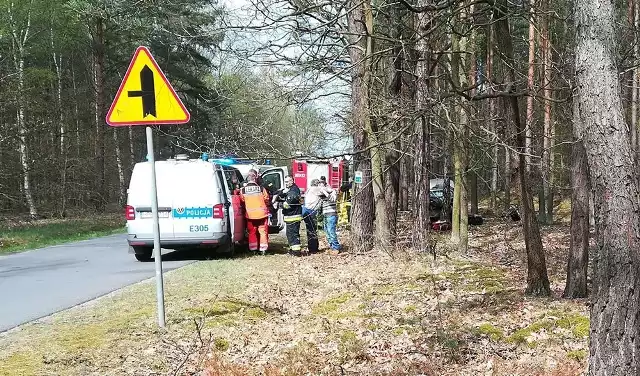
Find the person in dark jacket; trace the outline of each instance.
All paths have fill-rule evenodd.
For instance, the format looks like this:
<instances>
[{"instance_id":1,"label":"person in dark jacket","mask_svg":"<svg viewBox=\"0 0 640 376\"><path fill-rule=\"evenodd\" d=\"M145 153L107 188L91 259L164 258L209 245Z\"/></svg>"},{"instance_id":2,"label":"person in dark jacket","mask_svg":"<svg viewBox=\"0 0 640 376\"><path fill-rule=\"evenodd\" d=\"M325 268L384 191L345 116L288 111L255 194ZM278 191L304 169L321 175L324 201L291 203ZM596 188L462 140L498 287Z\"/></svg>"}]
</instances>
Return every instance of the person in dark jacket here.
<instances>
[{"instance_id":1,"label":"person in dark jacket","mask_svg":"<svg viewBox=\"0 0 640 376\"><path fill-rule=\"evenodd\" d=\"M300 237L300 224L302 220L302 198L300 189L294 182L292 177L288 176L285 179L285 189L278 194L278 200L282 202L283 214L286 227L286 234L290 249L290 253L296 255L300 255L301 250Z\"/></svg>"}]
</instances>

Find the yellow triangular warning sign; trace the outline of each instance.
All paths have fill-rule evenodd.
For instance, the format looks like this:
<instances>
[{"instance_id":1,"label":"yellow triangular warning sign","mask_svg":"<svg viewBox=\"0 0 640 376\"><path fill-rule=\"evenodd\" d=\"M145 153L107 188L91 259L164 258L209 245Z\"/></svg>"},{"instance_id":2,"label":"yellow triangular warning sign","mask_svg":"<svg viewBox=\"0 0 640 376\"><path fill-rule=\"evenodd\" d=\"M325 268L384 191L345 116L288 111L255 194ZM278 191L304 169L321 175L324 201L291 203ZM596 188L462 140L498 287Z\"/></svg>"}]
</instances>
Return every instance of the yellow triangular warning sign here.
<instances>
[{"instance_id":1,"label":"yellow triangular warning sign","mask_svg":"<svg viewBox=\"0 0 640 376\"><path fill-rule=\"evenodd\" d=\"M137 48L123 80L106 117L106 122L112 126L145 125L176 124L187 123L190 119L189 113L147 48L142 46Z\"/></svg>"}]
</instances>

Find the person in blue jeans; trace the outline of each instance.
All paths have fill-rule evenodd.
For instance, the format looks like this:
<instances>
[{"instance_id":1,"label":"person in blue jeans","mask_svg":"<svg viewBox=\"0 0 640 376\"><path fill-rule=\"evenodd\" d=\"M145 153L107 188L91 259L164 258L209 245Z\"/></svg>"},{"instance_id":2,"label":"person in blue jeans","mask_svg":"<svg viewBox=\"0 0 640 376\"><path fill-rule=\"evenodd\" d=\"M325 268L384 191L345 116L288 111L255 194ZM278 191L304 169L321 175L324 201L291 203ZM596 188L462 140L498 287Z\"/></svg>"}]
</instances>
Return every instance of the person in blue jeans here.
<instances>
[{"instance_id":1,"label":"person in blue jeans","mask_svg":"<svg viewBox=\"0 0 640 376\"><path fill-rule=\"evenodd\" d=\"M341 247L337 235L337 226L338 218L336 205L337 197L337 193L330 187L325 184L321 183L321 186L323 191L322 210L324 217L324 228L330 248L329 253L332 254L336 254L340 253Z\"/></svg>"},{"instance_id":2,"label":"person in blue jeans","mask_svg":"<svg viewBox=\"0 0 640 376\"><path fill-rule=\"evenodd\" d=\"M302 209L302 213L307 233L308 253L317 253L319 250L319 246L317 228L317 213L320 208L323 194L322 188L318 179L313 179L311 182L311 187L305 192L304 205Z\"/></svg>"}]
</instances>

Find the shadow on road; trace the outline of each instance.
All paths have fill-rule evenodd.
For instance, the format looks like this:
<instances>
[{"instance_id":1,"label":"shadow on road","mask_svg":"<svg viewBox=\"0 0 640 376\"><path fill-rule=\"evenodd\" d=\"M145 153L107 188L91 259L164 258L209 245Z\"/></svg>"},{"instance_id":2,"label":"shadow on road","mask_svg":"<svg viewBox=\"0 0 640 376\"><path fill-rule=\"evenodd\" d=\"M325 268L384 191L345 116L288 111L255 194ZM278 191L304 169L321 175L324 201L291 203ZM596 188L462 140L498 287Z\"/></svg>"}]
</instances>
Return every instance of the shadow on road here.
<instances>
[{"instance_id":1,"label":"shadow on road","mask_svg":"<svg viewBox=\"0 0 640 376\"><path fill-rule=\"evenodd\" d=\"M183 250L175 250L162 255L163 262L196 261L217 260L238 259L242 259L254 257L265 257L248 250L247 246L236 246L235 253L233 257L220 252L216 249L204 248L198 248ZM287 245L275 243L270 245L269 249L265 256L287 254Z\"/></svg>"}]
</instances>

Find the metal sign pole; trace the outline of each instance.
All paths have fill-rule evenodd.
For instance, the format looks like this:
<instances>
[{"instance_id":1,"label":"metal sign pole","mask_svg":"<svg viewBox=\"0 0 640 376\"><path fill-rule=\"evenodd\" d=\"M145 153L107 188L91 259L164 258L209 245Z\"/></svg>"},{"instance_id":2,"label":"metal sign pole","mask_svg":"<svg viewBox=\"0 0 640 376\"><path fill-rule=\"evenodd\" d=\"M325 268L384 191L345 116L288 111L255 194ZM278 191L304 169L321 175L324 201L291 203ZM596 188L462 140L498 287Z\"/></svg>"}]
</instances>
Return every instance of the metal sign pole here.
<instances>
[{"instance_id":1,"label":"metal sign pole","mask_svg":"<svg viewBox=\"0 0 640 376\"><path fill-rule=\"evenodd\" d=\"M161 328L165 328L165 316L164 293L162 267L162 259L160 243L160 235L158 209L157 189L155 164L152 127L146 127L146 134L148 161L151 165L151 201L153 221L154 245L154 249L153 253L155 262L156 288L157 300L158 323Z\"/></svg>"}]
</instances>

